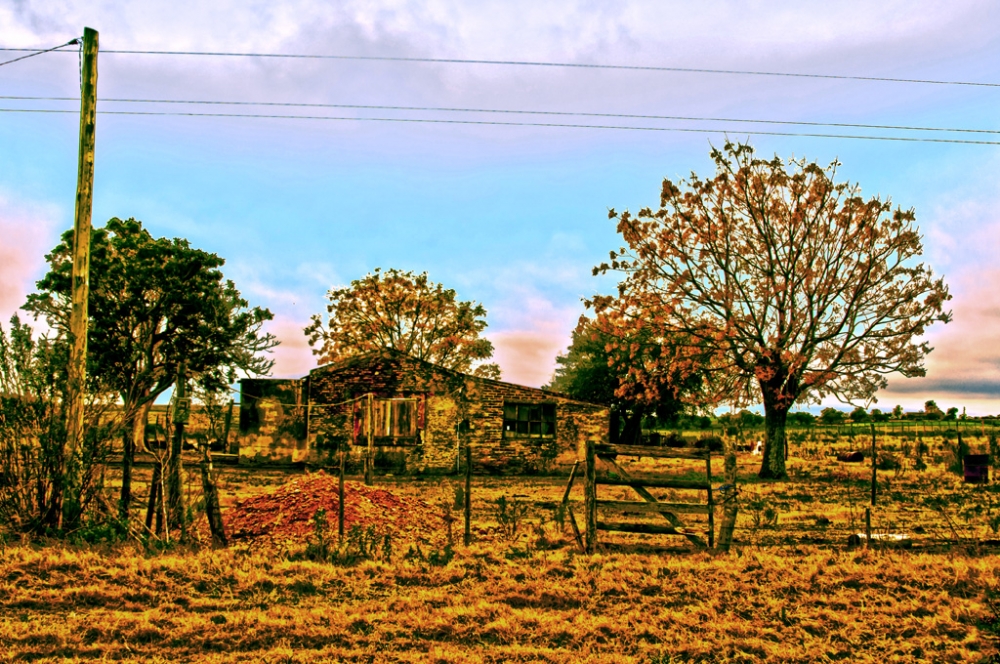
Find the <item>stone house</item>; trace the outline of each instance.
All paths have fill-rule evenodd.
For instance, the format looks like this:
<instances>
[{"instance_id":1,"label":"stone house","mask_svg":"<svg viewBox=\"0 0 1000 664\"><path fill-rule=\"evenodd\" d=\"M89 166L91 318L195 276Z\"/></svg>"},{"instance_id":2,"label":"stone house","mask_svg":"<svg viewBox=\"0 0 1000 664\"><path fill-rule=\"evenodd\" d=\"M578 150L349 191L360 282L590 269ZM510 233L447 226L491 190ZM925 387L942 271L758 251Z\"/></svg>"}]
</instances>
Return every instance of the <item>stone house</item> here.
<instances>
[{"instance_id":1,"label":"stone house","mask_svg":"<svg viewBox=\"0 0 1000 664\"><path fill-rule=\"evenodd\" d=\"M338 449L345 445L353 462L359 462L367 450L370 417L376 468L396 472L456 469L461 445L472 444L474 466L478 472L532 472L573 463L579 456L585 440L607 442L610 412L606 406L578 401L558 393L459 373L396 351L383 350L317 368L298 380L254 379L241 381L240 429L240 463L279 462L335 463Z\"/></svg>"}]
</instances>

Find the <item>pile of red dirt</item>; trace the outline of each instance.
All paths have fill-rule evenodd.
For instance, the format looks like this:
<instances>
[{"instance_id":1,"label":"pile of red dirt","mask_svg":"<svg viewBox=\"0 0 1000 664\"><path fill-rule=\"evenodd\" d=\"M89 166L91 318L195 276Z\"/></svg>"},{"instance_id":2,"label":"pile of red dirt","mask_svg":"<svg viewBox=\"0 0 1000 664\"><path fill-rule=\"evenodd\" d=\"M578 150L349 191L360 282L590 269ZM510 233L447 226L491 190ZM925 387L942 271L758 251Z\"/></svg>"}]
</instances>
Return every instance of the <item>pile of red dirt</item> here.
<instances>
[{"instance_id":1,"label":"pile of red dirt","mask_svg":"<svg viewBox=\"0 0 1000 664\"><path fill-rule=\"evenodd\" d=\"M224 513L226 532L235 541L251 541L259 539L307 542L315 531L314 516L319 509L325 510L329 533L336 537L338 513L338 480L321 472L293 479L272 492L251 497L238 502ZM446 524L442 510L416 498L400 496L388 490L371 487L355 482L345 482L345 532L353 526L365 528L373 525L378 533L391 532L394 538L421 541L437 540L443 535Z\"/></svg>"}]
</instances>

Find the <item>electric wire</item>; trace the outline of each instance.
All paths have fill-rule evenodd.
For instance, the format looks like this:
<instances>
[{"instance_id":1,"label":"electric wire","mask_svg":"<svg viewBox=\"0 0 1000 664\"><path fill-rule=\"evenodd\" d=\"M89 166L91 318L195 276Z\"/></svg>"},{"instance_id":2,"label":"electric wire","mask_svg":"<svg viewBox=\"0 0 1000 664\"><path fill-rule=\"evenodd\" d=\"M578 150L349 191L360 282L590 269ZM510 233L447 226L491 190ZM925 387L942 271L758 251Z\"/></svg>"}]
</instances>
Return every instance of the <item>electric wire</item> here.
<instances>
[{"instance_id":1,"label":"electric wire","mask_svg":"<svg viewBox=\"0 0 1000 664\"><path fill-rule=\"evenodd\" d=\"M30 54L2 62L0 62L0 66L7 65L46 53L52 52L67 46L79 44L81 40L80 38L74 38L66 43L58 46L43 50L27 49L0 49L0 50L17 51L32 51Z\"/></svg>"},{"instance_id":2,"label":"electric wire","mask_svg":"<svg viewBox=\"0 0 1000 664\"><path fill-rule=\"evenodd\" d=\"M900 142L955 144L980 145L1000 145L1000 141L972 140L894 136L836 134L797 132L750 131L719 128L659 127L560 123L491 121L485 120L463 120L420 118L360 117L291 115L269 114L221 113L172 112L164 111L99 111L98 114L107 115L142 116L167 116L221 118L239 118L363 122L420 123L433 124L587 129L659 132L668 132L747 135L869 140ZM76 114L76 111L53 109L22 109L0 108L0 112L17 113Z\"/></svg>"},{"instance_id":3,"label":"electric wire","mask_svg":"<svg viewBox=\"0 0 1000 664\"><path fill-rule=\"evenodd\" d=\"M918 84L988 87L1000 87L1000 83L987 82L869 76L752 70L675 67L648 65L630 65L591 63L450 58L316 54L295 54L243 52L151 50L127 49L104 49L103 54L228 57L242 57L276 59L339 60L482 65L631 71L641 71L751 76L782 77ZM30 49L0 48L4 50L16 51Z\"/></svg>"},{"instance_id":4,"label":"electric wire","mask_svg":"<svg viewBox=\"0 0 1000 664\"><path fill-rule=\"evenodd\" d=\"M316 103L203 100L100 98L101 102L148 104L215 105L313 108L328 108L370 110L384 110L468 113L562 116L662 120L724 122L803 126L851 128L890 130L992 134L1000 134L1000 130L917 126L805 121L710 117L636 114L593 112L442 107ZM0 99L24 101L78 101L78 97L6 96L0 95Z\"/></svg>"}]
</instances>

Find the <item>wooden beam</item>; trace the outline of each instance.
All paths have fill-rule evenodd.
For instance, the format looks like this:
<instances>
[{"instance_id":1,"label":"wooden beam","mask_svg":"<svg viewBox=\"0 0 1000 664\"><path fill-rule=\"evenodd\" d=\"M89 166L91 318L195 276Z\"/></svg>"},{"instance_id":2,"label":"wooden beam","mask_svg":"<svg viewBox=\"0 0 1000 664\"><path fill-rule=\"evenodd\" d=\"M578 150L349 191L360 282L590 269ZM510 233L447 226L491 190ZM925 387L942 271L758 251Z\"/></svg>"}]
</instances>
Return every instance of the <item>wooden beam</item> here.
<instances>
[{"instance_id":1,"label":"wooden beam","mask_svg":"<svg viewBox=\"0 0 1000 664\"><path fill-rule=\"evenodd\" d=\"M573 511L568 501L566 504L566 513L569 518L569 520L574 536L575 541L582 552L586 553L586 548Z\"/></svg>"},{"instance_id":2,"label":"wooden beam","mask_svg":"<svg viewBox=\"0 0 1000 664\"><path fill-rule=\"evenodd\" d=\"M703 460L710 457L710 451L706 449L659 447L651 447L632 445L620 445L598 444L595 450L599 456L634 456L656 458L671 458Z\"/></svg>"},{"instance_id":3,"label":"wooden beam","mask_svg":"<svg viewBox=\"0 0 1000 664\"><path fill-rule=\"evenodd\" d=\"M568 502L573 484L580 462L581 461L576 461L573 466L564 492L562 499L559 503L564 504Z\"/></svg>"},{"instance_id":4,"label":"wooden beam","mask_svg":"<svg viewBox=\"0 0 1000 664\"><path fill-rule=\"evenodd\" d=\"M632 512L637 513L709 514L711 510L707 505L692 503L678 503L623 501L597 500L598 507L615 512L624 513Z\"/></svg>"},{"instance_id":5,"label":"wooden beam","mask_svg":"<svg viewBox=\"0 0 1000 664\"><path fill-rule=\"evenodd\" d=\"M696 480L656 479L643 480L627 478L616 478L600 477L596 479L596 484L614 486L629 486L637 489L642 488L666 488L700 490L710 490L711 486L708 482Z\"/></svg>"},{"instance_id":6,"label":"wooden beam","mask_svg":"<svg viewBox=\"0 0 1000 664\"><path fill-rule=\"evenodd\" d=\"M597 530L649 534L686 535L684 536L700 535L700 532L684 528L680 528L668 525L641 523L611 522L597 521Z\"/></svg>"}]
</instances>

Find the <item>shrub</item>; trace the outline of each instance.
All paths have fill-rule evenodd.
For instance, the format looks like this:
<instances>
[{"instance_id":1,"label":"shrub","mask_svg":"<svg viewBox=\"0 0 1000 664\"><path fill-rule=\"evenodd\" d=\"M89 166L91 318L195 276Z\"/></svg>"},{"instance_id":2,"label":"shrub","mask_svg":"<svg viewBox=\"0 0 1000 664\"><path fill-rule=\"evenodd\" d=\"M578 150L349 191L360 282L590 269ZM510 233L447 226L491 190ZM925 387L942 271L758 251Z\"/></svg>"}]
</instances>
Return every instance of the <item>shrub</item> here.
<instances>
[{"instance_id":1,"label":"shrub","mask_svg":"<svg viewBox=\"0 0 1000 664\"><path fill-rule=\"evenodd\" d=\"M699 449L707 449L712 452L721 452L724 446L721 438L717 436L704 436L695 441L694 446Z\"/></svg>"},{"instance_id":2,"label":"shrub","mask_svg":"<svg viewBox=\"0 0 1000 664\"><path fill-rule=\"evenodd\" d=\"M528 510L528 505L520 502L515 498L509 501L505 495L501 495L495 502L494 515L500 528L501 534L505 540L512 541L516 538L524 517Z\"/></svg>"}]
</instances>

